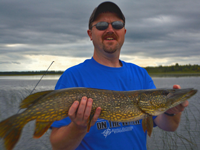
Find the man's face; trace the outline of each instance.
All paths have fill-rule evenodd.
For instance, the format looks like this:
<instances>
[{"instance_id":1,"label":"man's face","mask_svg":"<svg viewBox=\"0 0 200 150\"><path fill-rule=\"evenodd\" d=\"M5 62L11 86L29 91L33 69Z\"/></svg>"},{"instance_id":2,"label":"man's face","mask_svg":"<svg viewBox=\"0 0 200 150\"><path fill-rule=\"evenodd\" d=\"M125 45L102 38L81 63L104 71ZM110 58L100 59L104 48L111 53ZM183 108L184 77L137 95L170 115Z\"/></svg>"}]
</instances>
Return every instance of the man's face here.
<instances>
[{"instance_id":1,"label":"man's face","mask_svg":"<svg viewBox=\"0 0 200 150\"><path fill-rule=\"evenodd\" d=\"M119 29L118 30L113 28L111 24L109 24L108 28L104 30L98 30L95 25L91 30L88 30L88 34L93 42L94 46L96 52L103 54L111 54L115 53L119 54L120 52L120 50L124 42L124 41L126 30L125 28ZM95 21L91 24L93 25L98 24L96 23L104 21L110 23L111 23L115 21L120 21L124 22L114 13L109 13L103 13L99 14Z\"/></svg>"}]
</instances>

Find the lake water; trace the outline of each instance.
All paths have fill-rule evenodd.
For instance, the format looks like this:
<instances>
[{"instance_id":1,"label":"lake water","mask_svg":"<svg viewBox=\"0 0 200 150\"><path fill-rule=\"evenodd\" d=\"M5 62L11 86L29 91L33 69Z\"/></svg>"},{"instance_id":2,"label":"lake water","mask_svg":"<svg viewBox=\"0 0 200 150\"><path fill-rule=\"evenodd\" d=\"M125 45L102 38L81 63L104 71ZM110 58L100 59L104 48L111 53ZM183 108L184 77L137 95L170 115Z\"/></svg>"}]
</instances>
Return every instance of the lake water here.
<instances>
[{"instance_id":1,"label":"lake water","mask_svg":"<svg viewBox=\"0 0 200 150\"><path fill-rule=\"evenodd\" d=\"M180 125L176 132L166 132L159 129L158 127L154 128L153 133L151 137L147 139L147 146L148 150L186 150L184 149L193 150L200 150L200 143L199 145L200 138L200 91L195 96L190 99L190 105L187 107L182 116ZM29 95L41 77L42 76L0 76L0 121L18 112L18 108L19 104L25 97ZM33 139L32 137L34 130L34 121L30 122L24 127L21 138L15 147L15 150L47 150L52 148L49 141L50 131L46 133L39 139ZM183 88L194 88L200 90L200 77L167 77L159 77L153 78L155 84L157 88L171 88L175 84L179 84ZM55 75L56 76L45 76L36 88L34 92L38 91L54 89L56 83L59 76ZM0 139L0 150L3 150L2 141Z\"/></svg>"}]
</instances>

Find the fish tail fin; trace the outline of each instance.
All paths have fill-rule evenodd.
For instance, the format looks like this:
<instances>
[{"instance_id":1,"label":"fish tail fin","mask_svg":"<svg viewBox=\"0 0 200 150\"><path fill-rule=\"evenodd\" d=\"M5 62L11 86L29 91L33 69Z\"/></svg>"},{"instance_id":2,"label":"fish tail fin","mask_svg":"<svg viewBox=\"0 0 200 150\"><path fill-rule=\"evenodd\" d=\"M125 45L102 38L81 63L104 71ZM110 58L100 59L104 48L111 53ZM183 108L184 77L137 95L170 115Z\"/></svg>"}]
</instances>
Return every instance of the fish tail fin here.
<instances>
[{"instance_id":1,"label":"fish tail fin","mask_svg":"<svg viewBox=\"0 0 200 150\"><path fill-rule=\"evenodd\" d=\"M4 145L7 150L12 150L17 142L18 142L19 138L20 138L21 132L24 126L27 122L21 119L23 118L19 117L20 115L21 114L17 114L15 115L14 115L1 122L0 123L0 138L3 138L4 140Z\"/></svg>"},{"instance_id":2,"label":"fish tail fin","mask_svg":"<svg viewBox=\"0 0 200 150\"><path fill-rule=\"evenodd\" d=\"M152 116L148 115L147 117L142 120L142 125L144 133L146 130L149 137L150 137L153 130L153 120Z\"/></svg>"}]
</instances>

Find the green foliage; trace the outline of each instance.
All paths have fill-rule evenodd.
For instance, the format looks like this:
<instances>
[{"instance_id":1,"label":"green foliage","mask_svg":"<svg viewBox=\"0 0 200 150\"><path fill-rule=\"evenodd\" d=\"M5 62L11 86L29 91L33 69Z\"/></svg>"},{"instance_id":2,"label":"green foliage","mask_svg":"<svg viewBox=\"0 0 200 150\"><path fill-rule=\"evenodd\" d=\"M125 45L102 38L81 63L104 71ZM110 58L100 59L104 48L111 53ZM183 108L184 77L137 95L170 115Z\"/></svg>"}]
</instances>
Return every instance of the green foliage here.
<instances>
[{"instance_id":1,"label":"green foliage","mask_svg":"<svg viewBox=\"0 0 200 150\"><path fill-rule=\"evenodd\" d=\"M175 65L167 66L163 66L161 65L157 67L145 67L145 68L149 74L165 74L184 73L182 74L189 73L200 74L200 66L198 65L190 65L192 64L184 65L179 65L177 62ZM21 72L13 71L11 72L0 72L0 75L18 75L49 75L54 75L58 74L59 75L63 73L65 71L47 71L49 72L43 71L23 71Z\"/></svg>"},{"instance_id":2,"label":"green foliage","mask_svg":"<svg viewBox=\"0 0 200 150\"><path fill-rule=\"evenodd\" d=\"M148 73L200 73L200 66L198 65L194 65L188 64L190 65L179 65L177 62L175 65L169 66L161 66L163 65L156 67L148 67L144 68L146 69Z\"/></svg>"},{"instance_id":3,"label":"green foliage","mask_svg":"<svg viewBox=\"0 0 200 150\"><path fill-rule=\"evenodd\" d=\"M3 75L1 76L6 75L52 75L61 74L64 72L62 71L46 71L48 72L44 71L23 71L21 72L13 71L11 72L0 72L0 75Z\"/></svg>"}]
</instances>

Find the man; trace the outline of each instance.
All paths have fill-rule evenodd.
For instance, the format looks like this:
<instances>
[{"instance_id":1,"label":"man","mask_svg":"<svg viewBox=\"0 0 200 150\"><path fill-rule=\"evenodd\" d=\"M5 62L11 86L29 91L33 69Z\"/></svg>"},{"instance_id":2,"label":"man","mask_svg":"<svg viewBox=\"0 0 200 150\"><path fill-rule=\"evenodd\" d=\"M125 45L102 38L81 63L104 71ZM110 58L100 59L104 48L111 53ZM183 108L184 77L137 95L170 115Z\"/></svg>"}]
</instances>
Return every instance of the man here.
<instances>
[{"instance_id":1,"label":"man","mask_svg":"<svg viewBox=\"0 0 200 150\"><path fill-rule=\"evenodd\" d=\"M120 51L125 39L126 29L124 28L125 22L125 18L119 7L115 4L111 2L104 2L94 9L89 21L89 29L87 32L94 45L94 50L93 57L78 65L68 69L65 71L59 80L55 88L56 89L75 87L85 87L122 91L148 89L152 89L156 88L152 80L146 71L146 70L136 65L119 60ZM141 123L141 120L127 123L110 122L102 119L98 119L102 108L97 108L92 120L92 126L89 133L87 133L87 122L90 115L93 101L91 98L83 97L80 103L76 100L70 108L68 113L68 117L60 121L57 121L52 124L52 132L50 138L52 146L54 150L70 150L74 149L81 150L101 150L105 149L114 150L123 150L121 149L130 150L146 150L146 131L144 134ZM188 100L185 103L169 110L164 114L154 117L154 125L159 127L164 130L169 131L175 131L179 124L181 113L188 104ZM174 85L173 88L180 88L180 85Z\"/></svg>"}]
</instances>

